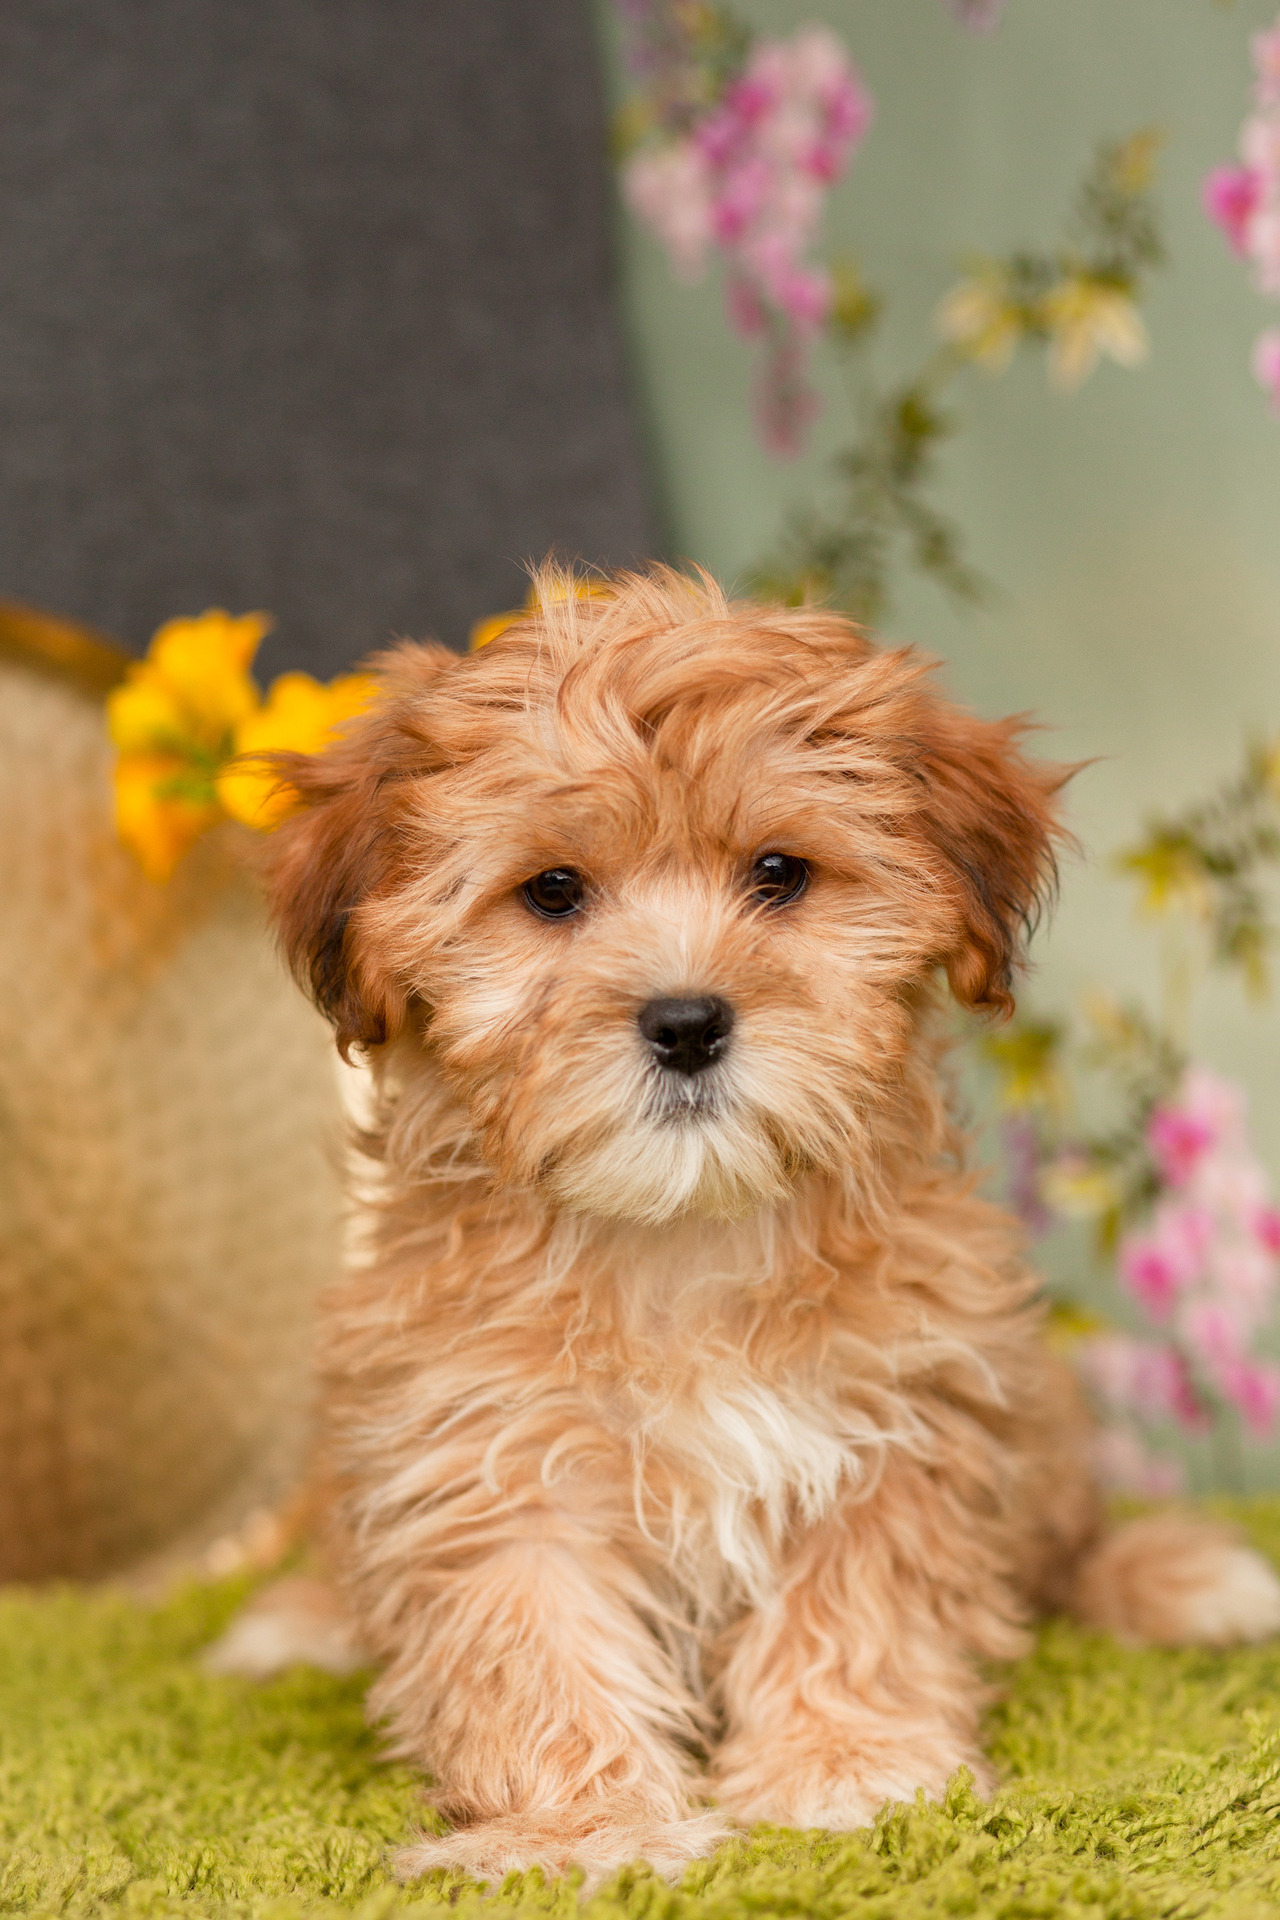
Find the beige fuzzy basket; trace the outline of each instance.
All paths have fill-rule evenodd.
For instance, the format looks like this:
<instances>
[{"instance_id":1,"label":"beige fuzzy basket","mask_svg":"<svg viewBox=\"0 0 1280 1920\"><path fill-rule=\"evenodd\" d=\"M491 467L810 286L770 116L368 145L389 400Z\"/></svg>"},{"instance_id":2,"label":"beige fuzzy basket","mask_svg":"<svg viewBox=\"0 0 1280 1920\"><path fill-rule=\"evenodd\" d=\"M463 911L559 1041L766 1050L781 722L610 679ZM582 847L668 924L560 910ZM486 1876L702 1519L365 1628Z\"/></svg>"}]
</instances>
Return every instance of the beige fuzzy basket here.
<instances>
[{"instance_id":1,"label":"beige fuzzy basket","mask_svg":"<svg viewBox=\"0 0 1280 1920\"><path fill-rule=\"evenodd\" d=\"M285 1494L298 1477L305 1448L312 1300L339 1260L339 1097L327 1030L284 975L229 828L196 846L167 887L148 882L114 836L102 695L124 670L124 657L82 631L17 608L0 608L0 1580L103 1574L163 1553L193 1552Z\"/></svg>"}]
</instances>

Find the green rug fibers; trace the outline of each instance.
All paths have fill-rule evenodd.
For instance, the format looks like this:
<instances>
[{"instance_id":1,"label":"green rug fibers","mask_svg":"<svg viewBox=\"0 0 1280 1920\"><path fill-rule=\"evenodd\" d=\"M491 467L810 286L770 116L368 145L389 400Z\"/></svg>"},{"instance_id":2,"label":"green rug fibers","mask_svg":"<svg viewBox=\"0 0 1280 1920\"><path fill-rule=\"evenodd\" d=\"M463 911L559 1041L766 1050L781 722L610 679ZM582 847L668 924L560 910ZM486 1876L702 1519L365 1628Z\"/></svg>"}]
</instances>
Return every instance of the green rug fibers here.
<instances>
[{"instance_id":1,"label":"green rug fibers","mask_svg":"<svg viewBox=\"0 0 1280 1920\"><path fill-rule=\"evenodd\" d=\"M231 1584L189 1592L154 1612L106 1595L0 1593L0 1912L152 1920L292 1920L354 1909L367 1920L450 1906L466 1920L485 1914L569 1915L578 1909L573 1887L516 1875L491 1894L449 1876L399 1890L385 1868L388 1849L408 1832L419 1796L411 1774L379 1763L375 1738L362 1725L361 1685L299 1671L264 1687L204 1675L194 1658L242 1596ZM921 1916L1113 1916L1117 1918L1280 1915L1280 1644L1234 1653L1127 1651L1059 1622L1049 1624L990 1719L989 1744L1005 1783L988 1805L957 1781L944 1806L891 1809L872 1830L846 1837L759 1830L692 1869L676 1890L637 1867L583 1904L594 1920L733 1920L772 1915L914 1920ZM1280 1499L1240 1509L1256 1542L1280 1558Z\"/></svg>"}]
</instances>

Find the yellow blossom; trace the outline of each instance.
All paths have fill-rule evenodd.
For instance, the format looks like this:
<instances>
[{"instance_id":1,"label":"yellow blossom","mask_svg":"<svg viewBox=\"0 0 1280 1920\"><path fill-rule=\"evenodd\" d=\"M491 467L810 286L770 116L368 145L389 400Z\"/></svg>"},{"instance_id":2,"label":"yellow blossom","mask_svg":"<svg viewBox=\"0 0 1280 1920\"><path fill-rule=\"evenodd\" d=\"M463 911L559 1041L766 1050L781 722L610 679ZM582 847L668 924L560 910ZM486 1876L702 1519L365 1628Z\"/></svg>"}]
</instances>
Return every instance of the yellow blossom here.
<instances>
[{"instance_id":1,"label":"yellow blossom","mask_svg":"<svg viewBox=\"0 0 1280 1920\"><path fill-rule=\"evenodd\" d=\"M517 623L539 610L539 599L535 588L531 588L521 608L492 615L474 624L470 631L469 644L471 651L479 650ZM552 604L560 604L571 597L576 599L609 597L611 590L608 583L566 573L557 575L552 589Z\"/></svg>"},{"instance_id":2,"label":"yellow blossom","mask_svg":"<svg viewBox=\"0 0 1280 1920\"><path fill-rule=\"evenodd\" d=\"M109 694L107 704L109 730L114 744L122 753L169 748L181 751L191 731L189 717L175 692L144 664L130 668L128 679Z\"/></svg>"},{"instance_id":3,"label":"yellow blossom","mask_svg":"<svg viewBox=\"0 0 1280 1920\"><path fill-rule=\"evenodd\" d=\"M1001 1074L1001 1102L1011 1109L1035 1108L1063 1111L1067 1104L1067 1092L1059 1062L1062 1034L1056 1022L1025 1020L1005 1031L986 1035L983 1050Z\"/></svg>"},{"instance_id":4,"label":"yellow blossom","mask_svg":"<svg viewBox=\"0 0 1280 1920\"><path fill-rule=\"evenodd\" d=\"M1083 1157L1065 1155L1042 1170L1040 1178L1040 1189L1045 1202L1053 1211L1068 1217L1095 1218L1106 1214L1117 1206L1120 1198L1120 1186L1114 1174Z\"/></svg>"},{"instance_id":5,"label":"yellow blossom","mask_svg":"<svg viewBox=\"0 0 1280 1920\"><path fill-rule=\"evenodd\" d=\"M1148 351L1148 339L1144 323L1128 291L1118 284L1083 273L1072 273L1062 279L1044 295L1039 307L1042 321L1050 336L1049 364L1052 381L1065 390L1078 386L1092 373L1101 354L1106 354L1122 365L1132 367L1142 362Z\"/></svg>"},{"instance_id":6,"label":"yellow blossom","mask_svg":"<svg viewBox=\"0 0 1280 1920\"><path fill-rule=\"evenodd\" d=\"M258 646L272 622L262 613L233 616L217 608L195 617L176 619L158 629L143 660L130 668L127 681L108 698L108 724L114 741L123 750L186 746L197 758L224 751L235 726L259 705L260 693L248 669Z\"/></svg>"},{"instance_id":7,"label":"yellow blossom","mask_svg":"<svg viewBox=\"0 0 1280 1920\"><path fill-rule=\"evenodd\" d=\"M284 674L272 684L266 701L242 720L235 731L236 756L257 756L276 751L319 752L329 743L338 727L371 704L378 684L369 674L342 675L325 686L301 671ZM272 827L288 812L291 802L290 790L269 767L258 760L237 757L217 773L216 794L227 814L260 830Z\"/></svg>"},{"instance_id":8,"label":"yellow blossom","mask_svg":"<svg viewBox=\"0 0 1280 1920\"><path fill-rule=\"evenodd\" d=\"M858 338L872 326L880 314L881 302L879 296L867 286L857 262L850 257L832 262L832 299L829 317L830 326L848 341Z\"/></svg>"},{"instance_id":9,"label":"yellow blossom","mask_svg":"<svg viewBox=\"0 0 1280 1920\"><path fill-rule=\"evenodd\" d=\"M1264 750L1263 765L1263 777L1274 800L1280 801L1280 738L1279 737Z\"/></svg>"},{"instance_id":10,"label":"yellow blossom","mask_svg":"<svg viewBox=\"0 0 1280 1920\"><path fill-rule=\"evenodd\" d=\"M119 838L132 851L149 879L159 883L168 880L183 853L220 815L215 798L190 789L190 762L179 753L129 751L119 754L114 767L115 818Z\"/></svg>"},{"instance_id":11,"label":"yellow blossom","mask_svg":"<svg viewBox=\"0 0 1280 1920\"><path fill-rule=\"evenodd\" d=\"M145 658L130 667L126 680L107 697L108 730L118 753L114 776L117 830L151 879L165 881L188 846L221 816L213 783L218 765L233 751L235 727L257 708L261 696L248 668L270 621L262 614L235 616L214 608L199 616L169 621L155 633Z\"/></svg>"},{"instance_id":12,"label":"yellow blossom","mask_svg":"<svg viewBox=\"0 0 1280 1920\"><path fill-rule=\"evenodd\" d=\"M1146 844L1120 855L1118 863L1121 870L1137 876L1142 888L1141 906L1147 913L1157 916L1177 907L1204 921L1211 917L1213 902L1203 863L1193 843L1184 835L1156 831Z\"/></svg>"},{"instance_id":13,"label":"yellow blossom","mask_svg":"<svg viewBox=\"0 0 1280 1920\"><path fill-rule=\"evenodd\" d=\"M1131 197L1143 194L1151 185L1154 177L1156 157L1165 139L1163 131L1157 127L1148 127L1131 135L1111 149L1108 159L1112 181L1120 192Z\"/></svg>"},{"instance_id":14,"label":"yellow blossom","mask_svg":"<svg viewBox=\"0 0 1280 1920\"><path fill-rule=\"evenodd\" d=\"M1009 293L1007 275L998 261L981 261L970 276L955 285L944 298L937 312L938 331L971 359L994 373L1003 370L1008 364L1026 329L1026 315Z\"/></svg>"},{"instance_id":15,"label":"yellow blossom","mask_svg":"<svg viewBox=\"0 0 1280 1920\"><path fill-rule=\"evenodd\" d=\"M286 674L275 681L265 703L249 668L271 621L261 613L234 616L216 608L196 617L172 620L157 630L145 658L131 667L125 683L108 696L107 724L118 753L114 772L117 830L152 880L166 881L190 843L226 814L264 828L273 825L288 808L289 797L271 773L253 764L228 767L234 756L284 749L312 752L324 747L338 725L368 704L377 689L369 675L347 675L324 687L305 674Z\"/></svg>"},{"instance_id":16,"label":"yellow blossom","mask_svg":"<svg viewBox=\"0 0 1280 1920\"><path fill-rule=\"evenodd\" d=\"M528 608L524 607L490 616L474 624L470 630L469 644L472 651L479 650L527 615Z\"/></svg>"},{"instance_id":17,"label":"yellow blossom","mask_svg":"<svg viewBox=\"0 0 1280 1920\"><path fill-rule=\"evenodd\" d=\"M1068 1351L1084 1339L1093 1338L1107 1330L1108 1324L1103 1318L1071 1301L1055 1298L1049 1303L1047 1329L1049 1343L1058 1351Z\"/></svg>"}]
</instances>

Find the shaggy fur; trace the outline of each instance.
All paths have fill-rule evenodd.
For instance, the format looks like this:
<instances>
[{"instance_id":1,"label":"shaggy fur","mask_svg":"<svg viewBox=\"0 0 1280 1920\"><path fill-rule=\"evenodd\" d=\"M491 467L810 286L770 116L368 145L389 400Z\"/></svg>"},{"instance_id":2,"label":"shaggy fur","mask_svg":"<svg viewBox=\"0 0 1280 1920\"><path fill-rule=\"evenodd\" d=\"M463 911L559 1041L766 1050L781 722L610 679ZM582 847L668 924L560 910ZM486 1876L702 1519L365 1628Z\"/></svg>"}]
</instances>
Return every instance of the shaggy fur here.
<instances>
[{"instance_id":1,"label":"shaggy fur","mask_svg":"<svg viewBox=\"0 0 1280 1920\"><path fill-rule=\"evenodd\" d=\"M269 884L287 955L348 1048L365 1049L376 1080L368 1253L326 1305L325 1440L335 1562L362 1638L382 1665L370 1702L402 1754L429 1771L452 1830L408 1849L406 1871L452 1864L491 1878L534 1862L601 1873L639 1855L672 1873L737 1819L849 1828L920 1787L935 1796L961 1763L986 1776L976 1742L982 1663L1018 1654L1034 1611L1072 1599L1119 1633L1253 1637L1280 1625L1280 1590L1258 1561L1188 1520L1102 1541L1082 1412L1040 1339L1040 1313L1011 1222L977 1194L939 1080L938 975L966 1007L1007 1009L1022 935L1050 881L1058 772L1021 757L1016 724L981 722L945 701L910 651L880 652L838 615L728 603L713 584L658 570L583 599L552 573L539 581L542 609L471 658L408 645L382 660L383 699L329 753L283 765L303 804L274 836ZM719 997L735 1015L724 1056L693 1079L661 1071L636 1027L642 1006L671 995ZM584 876L582 911L552 922L530 910L522 885L552 867ZM755 897L751 870L767 851L808 862L808 890L782 906Z\"/></svg>"}]
</instances>

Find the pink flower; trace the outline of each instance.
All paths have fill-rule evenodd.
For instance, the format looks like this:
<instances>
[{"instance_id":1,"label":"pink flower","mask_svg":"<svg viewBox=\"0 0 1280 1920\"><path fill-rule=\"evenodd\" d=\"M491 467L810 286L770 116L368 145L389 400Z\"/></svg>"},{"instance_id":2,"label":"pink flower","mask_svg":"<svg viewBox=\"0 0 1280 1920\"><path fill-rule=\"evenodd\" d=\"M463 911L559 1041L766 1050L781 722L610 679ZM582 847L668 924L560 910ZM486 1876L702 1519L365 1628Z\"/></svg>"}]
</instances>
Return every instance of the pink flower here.
<instances>
[{"instance_id":1,"label":"pink flower","mask_svg":"<svg viewBox=\"0 0 1280 1920\"><path fill-rule=\"evenodd\" d=\"M1154 1243L1134 1240L1125 1246L1120 1255L1120 1274L1127 1286L1154 1320L1164 1320L1170 1311L1177 1288L1174 1271L1166 1253Z\"/></svg>"},{"instance_id":2,"label":"pink flower","mask_svg":"<svg viewBox=\"0 0 1280 1920\"><path fill-rule=\"evenodd\" d=\"M1275 1289L1276 1275L1274 1259L1262 1245L1251 1238L1219 1240L1210 1253L1210 1267L1212 1278L1221 1295L1239 1312L1249 1312L1254 1319L1263 1319Z\"/></svg>"},{"instance_id":3,"label":"pink flower","mask_svg":"<svg viewBox=\"0 0 1280 1920\"><path fill-rule=\"evenodd\" d=\"M1198 1066L1192 1066L1185 1072L1176 1104L1211 1128L1215 1144L1242 1151L1246 1143L1246 1095L1240 1086Z\"/></svg>"},{"instance_id":4,"label":"pink flower","mask_svg":"<svg viewBox=\"0 0 1280 1920\"><path fill-rule=\"evenodd\" d=\"M1199 1160L1215 1142L1215 1130L1207 1116L1177 1107L1158 1107L1153 1113L1147 1129L1147 1144L1163 1181L1177 1189L1186 1185Z\"/></svg>"},{"instance_id":5,"label":"pink flower","mask_svg":"<svg viewBox=\"0 0 1280 1920\"><path fill-rule=\"evenodd\" d=\"M869 131L874 115L874 102L854 71L846 67L829 88L825 100L827 138L836 145L843 160L851 149L861 144Z\"/></svg>"},{"instance_id":6,"label":"pink flower","mask_svg":"<svg viewBox=\"0 0 1280 1920\"><path fill-rule=\"evenodd\" d=\"M1127 1236L1121 1246L1119 1260L1120 1277L1151 1316L1159 1321L1166 1317L1176 1298L1199 1278L1213 1231L1212 1219L1200 1207L1166 1204L1157 1210L1151 1232Z\"/></svg>"},{"instance_id":7,"label":"pink flower","mask_svg":"<svg viewBox=\"0 0 1280 1920\"><path fill-rule=\"evenodd\" d=\"M802 158L802 166L815 179L827 184L834 182L842 174L845 158L845 151L841 141L824 136L814 141Z\"/></svg>"},{"instance_id":8,"label":"pink flower","mask_svg":"<svg viewBox=\"0 0 1280 1920\"><path fill-rule=\"evenodd\" d=\"M1031 1237L1038 1238L1047 1232L1052 1223L1052 1215L1043 1198L1040 1186L1041 1149L1035 1125L1025 1112L1015 1112L1006 1116L1002 1124L1003 1150L1007 1173L1009 1203Z\"/></svg>"},{"instance_id":9,"label":"pink flower","mask_svg":"<svg viewBox=\"0 0 1280 1920\"><path fill-rule=\"evenodd\" d=\"M1174 1098L1153 1112L1145 1138L1163 1190L1145 1232L1127 1234L1119 1250L1119 1278L1151 1319L1169 1324L1168 1338L1154 1343L1121 1336L1084 1343L1081 1370L1109 1411L1144 1426L1172 1417L1191 1431L1224 1416L1225 1401L1256 1435L1270 1432L1280 1418L1280 1367L1257 1357L1252 1347L1270 1315L1280 1281L1280 1209L1271 1200L1267 1179L1249 1141L1243 1089L1198 1067L1186 1072Z\"/></svg>"},{"instance_id":10,"label":"pink flower","mask_svg":"<svg viewBox=\"0 0 1280 1920\"><path fill-rule=\"evenodd\" d=\"M718 244L727 248L737 241L758 216L769 192L771 183L767 166L760 157L748 159L722 175L721 184L712 205L713 230Z\"/></svg>"},{"instance_id":11,"label":"pink flower","mask_svg":"<svg viewBox=\"0 0 1280 1920\"><path fill-rule=\"evenodd\" d=\"M725 89L719 101L686 131L669 129L666 143L633 156L624 170L624 189L631 207L665 245L677 274L692 278L702 270L709 243L719 248L726 265L726 307L732 325L742 334L770 342L755 384L757 418L762 437L775 452L796 453L817 405L804 368L808 342L826 323L832 300L828 273L810 257L828 187L841 176L872 121L873 103L839 39L824 27L810 26L785 39L756 39L744 69ZM634 18L643 26L650 16L634 12L640 0L628 0Z\"/></svg>"},{"instance_id":12,"label":"pink flower","mask_svg":"<svg viewBox=\"0 0 1280 1920\"><path fill-rule=\"evenodd\" d=\"M782 457L793 457L800 449L818 409L818 401L806 379L804 354L794 338L783 340L771 350L759 374L755 397L755 408L762 439L769 450Z\"/></svg>"},{"instance_id":13,"label":"pink flower","mask_svg":"<svg viewBox=\"0 0 1280 1920\"><path fill-rule=\"evenodd\" d=\"M1220 166L1210 172L1202 186L1202 204L1206 213L1222 229L1234 250L1242 256L1247 255L1249 223L1265 195L1265 176L1254 167Z\"/></svg>"},{"instance_id":14,"label":"pink flower","mask_svg":"<svg viewBox=\"0 0 1280 1920\"><path fill-rule=\"evenodd\" d=\"M870 103L859 87L856 72L838 36L824 26L811 24L797 30L787 49L791 86L803 96L813 96L826 103L841 89L851 85L866 102L869 122Z\"/></svg>"},{"instance_id":15,"label":"pink flower","mask_svg":"<svg viewBox=\"0 0 1280 1920\"><path fill-rule=\"evenodd\" d=\"M1182 1469L1178 1461L1150 1452L1133 1428L1118 1425L1104 1428L1094 1437L1093 1464L1102 1487L1114 1492L1130 1494L1146 1499L1168 1498L1180 1491L1183 1483Z\"/></svg>"},{"instance_id":16,"label":"pink flower","mask_svg":"<svg viewBox=\"0 0 1280 1920\"><path fill-rule=\"evenodd\" d=\"M832 293L830 277L823 268L806 269L797 267L779 278L774 290L777 303L802 332L817 332L825 322L831 303Z\"/></svg>"},{"instance_id":17,"label":"pink flower","mask_svg":"<svg viewBox=\"0 0 1280 1920\"><path fill-rule=\"evenodd\" d=\"M1219 1385L1256 1436L1265 1437L1273 1431L1280 1408L1280 1369L1266 1362L1251 1361L1236 1358L1226 1362L1219 1373Z\"/></svg>"},{"instance_id":18,"label":"pink flower","mask_svg":"<svg viewBox=\"0 0 1280 1920\"><path fill-rule=\"evenodd\" d=\"M764 305L755 286L740 276L734 275L727 279L725 286L725 303L730 322L739 334L748 338L762 334L767 330L768 318Z\"/></svg>"},{"instance_id":19,"label":"pink flower","mask_svg":"<svg viewBox=\"0 0 1280 1920\"><path fill-rule=\"evenodd\" d=\"M1247 1317L1230 1302L1201 1299L1187 1304L1181 1317L1182 1333L1188 1345L1212 1380L1219 1380L1223 1369L1242 1359L1249 1332Z\"/></svg>"},{"instance_id":20,"label":"pink flower","mask_svg":"<svg viewBox=\"0 0 1280 1920\"><path fill-rule=\"evenodd\" d=\"M1260 199L1265 199L1275 183L1275 176L1280 167L1280 121L1273 113L1262 113L1249 116L1242 126L1239 138L1239 152L1246 169L1253 171L1259 177Z\"/></svg>"},{"instance_id":21,"label":"pink flower","mask_svg":"<svg viewBox=\"0 0 1280 1920\"><path fill-rule=\"evenodd\" d=\"M1274 411L1280 415L1280 328L1271 328L1261 334L1255 344L1252 359L1252 370L1255 377L1268 393Z\"/></svg>"},{"instance_id":22,"label":"pink flower","mask_svg":"<svg viewBox=\"0 0 1280 1920\"><path fill-rule=\"evenodd\" d=\"M639 151L627 161L622 178L624 194L630 207L654 232L668 252L673 271L681 278L694 279L704 270L706 250L713 236L711 181L706 163L693 140L679 140L657 149Z\"/></svg>"},{"instance_id":23,"label":"pink flower","mask_svg":"<svg viewBox=\"0 0 1280 1920\"><path fill-rule=\"evenodd\" d=\"M1221 226L1236 251L1253 261L1256 286L1265 294L1280 297L1280 17L1272 27L1252 37L1251 51L1258 79L1254 91L1257 110L1246 118L1239 137L1240 166L1215 169L1205 182L1203 196L1207 213ZM1256 342L1252 359L1254 375L1271 397L1273 410L1280 413L1280 352L1277 330L1269 329Z\"/></svg>"},{"instance_id":24,"label":"pink flower","mask_svg":"<svg viewBox=\"0 0 1280 1920\"><path fill-rule=\"evenodd\" d=\"M1125 1335L1104 1335L1083 1342L1079 1350L1079 1367L1086 1381L1110 1411L1121 1414L1134 1414L1147 1423L1173 1419L1189 1430L1202 1430L1207 1417L1196 1395L1185 1360L1172 1345L1138 1340Z\"/></svg>"},{"instance_id":25,"label":"pink flower","mask_svg":"<svg viewBox=\"0 0 1280 1920\"><path fill-rule=\"evenodd\" d=\"M1231 1222L1248 1232L1268 1194L1267 1178L1261 1166L1248 1151L1237 1150L1232 1153L1218 1151L1207 1156L1196 1170L1190 1188L1198 1202L1220 1216L1224 1222Z\"/></svg>"},{"instance_id":26,"label":"pink flower","mask_svg":"<svg viewBox=\"0 0 1280 1920\"><path fill-rule=\"evenodd\" d=\"M772 52L773 43L765 42L765 52L757 54L743 76L731 84L725 93L722 111L737 124L740 134L759 123L776 104L782 89L782 77L777 70L777 61Z\"/></svg>"},{"instance_id":27,"label":"pink flower","mask_svg":"<svg viewBox=\"0 0 1280 1920\"><path fill-rule=\"evenodd\" d=\"M1280 203L1261 210L1254 215L1250 225L1250 252L1255 264L1255 278L1261 292L1275 295L1280 293Z\"/></svg>"},{"instance_id":28,"label":"pink flower","mask_svg":"<svg viewBox=\"0 0 1280 1920\"><path fill-rule=\"evenodd\" d=\"M1253 61L1258 77L1257 96L1261 104L1271 104L1280 101L1280 18L1273 27L1259 32L1252 37L1250 45Z\"/></svg>"}]
</instances>

